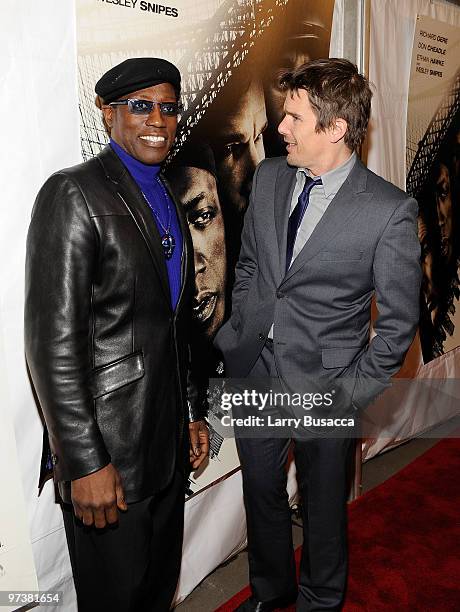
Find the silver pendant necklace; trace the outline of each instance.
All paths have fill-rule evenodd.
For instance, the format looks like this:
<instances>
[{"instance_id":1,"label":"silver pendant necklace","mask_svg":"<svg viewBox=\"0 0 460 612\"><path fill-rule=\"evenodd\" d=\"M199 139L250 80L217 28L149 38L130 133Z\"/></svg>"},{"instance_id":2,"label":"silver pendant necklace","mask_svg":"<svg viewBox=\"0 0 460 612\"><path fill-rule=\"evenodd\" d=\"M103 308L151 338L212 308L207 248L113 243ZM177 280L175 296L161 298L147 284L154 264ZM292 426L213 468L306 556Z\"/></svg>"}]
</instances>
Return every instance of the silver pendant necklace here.
<instances>
[{"instance_id":1,"label":"silver pendant necklace","mask_svg":"<svg viewBox=\"0 0 460 612\"><path fill-rule=\"evenodd\" d=\"M171 232L171 226L172 214L168 196L164 186L157 176L156 179L162 190L168 211L168 226L165 227L161 219L159 214L149 201L144 192L141 193L149 207L154 214L161 228L164 233L161 237L161 242L165 258L168 260L172 257L176 244L175 239Z\"/></svg>"}]
</instances>

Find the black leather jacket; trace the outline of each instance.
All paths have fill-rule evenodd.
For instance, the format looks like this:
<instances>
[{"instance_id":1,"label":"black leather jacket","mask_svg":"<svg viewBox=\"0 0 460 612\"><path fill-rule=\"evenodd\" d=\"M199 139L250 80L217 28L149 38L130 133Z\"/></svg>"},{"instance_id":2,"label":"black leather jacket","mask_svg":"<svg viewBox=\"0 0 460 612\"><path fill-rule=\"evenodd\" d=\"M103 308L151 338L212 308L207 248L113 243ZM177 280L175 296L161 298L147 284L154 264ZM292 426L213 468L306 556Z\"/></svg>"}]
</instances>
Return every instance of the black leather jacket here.
<instances>
[{"instance_id":1,"label":"black leather jacket","mask_svg":"<svg viewBox=\"0 0 460 612\"><path fill-rule=\"evenodd\" d=\"M70 501L68 482L96 471L111 461L121 474L127 502L137 501L165 487L171 478L177 462L182 461L188 440L186 426L188 418L198 420L204 416L206 407L205 387L194 384L190 368L191 359L189 337L194 281L193 248L187 224L180 206L176 205L184 239L182 263L182 290L176 310L172 310L165 262L156 225L138 187L114 152L108 146L101 154L87 162L51 175L39 193L34 208L27 241L26 273L25 336L26 357L32 381L47 425L54 475L64 501Z\"/></svg>"}]
</instances>

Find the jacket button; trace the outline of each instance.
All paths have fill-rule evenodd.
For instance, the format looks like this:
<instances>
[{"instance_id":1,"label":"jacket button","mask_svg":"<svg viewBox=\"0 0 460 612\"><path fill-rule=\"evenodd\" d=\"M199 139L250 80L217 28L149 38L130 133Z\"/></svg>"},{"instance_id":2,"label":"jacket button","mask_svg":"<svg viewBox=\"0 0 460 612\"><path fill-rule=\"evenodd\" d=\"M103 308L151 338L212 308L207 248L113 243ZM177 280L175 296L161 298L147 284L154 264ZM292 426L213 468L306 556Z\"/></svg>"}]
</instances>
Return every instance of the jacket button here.
<instances>
[{"instance_id":1,"label":"jacket button","mask_svg":"<svg viewBox=\"0 0 460 612\"><path fill-rule=\"evenodd\" d=\"M260 333L259 334L258 336L259 340L265 340L265 338L264 334Z\"/></svg>"},{"instance_id":2,"label":"jacket button","mask_svg":"<svg viewBox=\"0 0 460 612\"><path fill-rule=\"evenodd\" d=\"M281 299L285 297L285 294L280 291L279 291L276 293L276 297L279 299Z\"/></svg>"},{"instance_id":3,"label":"jacket button","mask_svg":"<svg viewBox=\"0 0 460 612\"><path fill-rule=\"evenodd\" d=\"M51 461L53 465L56 465L58 462L58 456L54 454L52 454L51 457Z\"/></svg>"}]
</instances>

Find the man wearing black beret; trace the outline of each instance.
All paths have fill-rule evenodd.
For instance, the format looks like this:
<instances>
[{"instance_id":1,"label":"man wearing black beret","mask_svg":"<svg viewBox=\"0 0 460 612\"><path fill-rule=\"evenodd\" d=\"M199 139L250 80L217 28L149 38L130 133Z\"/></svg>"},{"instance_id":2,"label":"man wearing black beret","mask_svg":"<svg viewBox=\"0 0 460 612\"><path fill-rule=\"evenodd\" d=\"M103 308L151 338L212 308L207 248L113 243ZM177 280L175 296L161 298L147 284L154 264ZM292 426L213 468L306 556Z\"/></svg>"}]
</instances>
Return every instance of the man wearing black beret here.
<instances>
[{"instance_id":1,"label":"man wearing black beret","mask_svg":"<svg viewBox=\"0 0 460 612\"><path fill-rule=\"evenodd\" d=\"M26 356L32 382L47 425L41 479L51 464L58 485L80 612L169 610L177 583L181 558L186 465L197 468L208 454L208 434L204 419L206 407L206 390L195 381L189 332L194 290L194 264L191 237L181 207L176 204L162 176L161 166L174 141L180 107L180 74L175 66L161 58L131 58L108 71L95 86L111 143L94 159L51 175L40 191L34 206L27 242L25 328Z\"/></svg>"}]
</instances>

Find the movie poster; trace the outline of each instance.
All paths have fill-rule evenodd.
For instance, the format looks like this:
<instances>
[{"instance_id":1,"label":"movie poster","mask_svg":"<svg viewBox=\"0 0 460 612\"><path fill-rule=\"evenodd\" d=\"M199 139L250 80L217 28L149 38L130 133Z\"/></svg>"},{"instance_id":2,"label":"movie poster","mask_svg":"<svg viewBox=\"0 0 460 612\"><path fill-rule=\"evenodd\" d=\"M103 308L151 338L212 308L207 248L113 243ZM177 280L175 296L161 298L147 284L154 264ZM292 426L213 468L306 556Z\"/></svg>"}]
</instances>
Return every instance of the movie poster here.
<instances>
[{"instance_id":1,"label":"movie poster","mask_svg":"<svg viewBox=\"0 0 460 612\"><path fill-rule=\"evenodd\" d=\"M99 152L109 140L95 104L94 85L101 75L112 66L130 57L156 56L171 60L181 70L183 111L174 148L166 164L166 175L172 191L185 208L195 248L196 295L194 309L194 334L200 353L202 370L214 378L225 375L223 363L212 347L213 336L229 315L231 291L240 244L240 236L255 167L263 158L285 154L285 148L276 128L281 119L284 96L277 84L279 74L311 58L328 57L334 0L163 0L163 4L137 0L77 0L77 35L82 154L85 160ZM222 439L213 428L213 413L210 417L211 449L209 466L191 478L189 493L193 494L239 466L233 439Z\"/></svg>"},{"instance_id":2,"label":"movie poster","mask_svg":"<svg viewBox=\"0 0 460 612\"><path fill-rule=\"evenodd\" d=\"M425 363L460 345L460 296L459 279L460 245L458 231L459 226L460 122L459 108L460 104L460 63L459 58L460 28L423 16L418 16L415 29L408 100L406 153L407 192L419 201L419 236L422 247L423 282L422 280L420 330L423 358Z\"/></svg>"}]
</instances>

